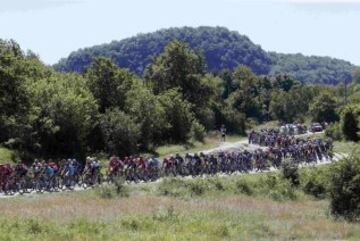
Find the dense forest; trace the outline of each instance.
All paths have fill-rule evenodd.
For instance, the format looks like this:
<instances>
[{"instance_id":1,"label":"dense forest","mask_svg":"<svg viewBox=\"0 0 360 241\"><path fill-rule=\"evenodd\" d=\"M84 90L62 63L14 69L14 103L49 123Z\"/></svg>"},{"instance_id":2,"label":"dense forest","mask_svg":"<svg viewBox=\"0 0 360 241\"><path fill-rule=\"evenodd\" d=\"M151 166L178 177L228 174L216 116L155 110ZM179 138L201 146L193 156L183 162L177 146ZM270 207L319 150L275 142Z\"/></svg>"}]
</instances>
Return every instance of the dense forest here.
<instances>
[{"instance_id":1,"label":"dense forest","mask_svg":"<svg viewBox=\"0 0 360 241\"><path fill-rule=\"evenodd\" d=\"M209 72L218 73L224 69L234 70L240 65L247 65L255 74L262 75L269 75L288 74L300 81L308 83L315 83L336 84L342 81L351 81L351 77L353 66L348 62L342 60L325 57L319 57L313 56L309 57L298 54L280 54L264 51L260 46L253 43L248 37L222 27L200 27L196 28L186 27L181 28L170 28L146 34L140 34L134 37L92 47L81 49L70 54L67 58L62 59L54 66L58 71L67 72L76 72L83 73L91 64L94 58L99 57L106 57L111 59L118 67L127 68L141 77L148 64L152 63L153 59L162 52L165 46L170 42L176 40L186 43L194 50L203 54Z\"/></svg>"},{"instance_id":2,"label":"dense forest","mask_svg":"<svg viewBox=\"0 0 360 241\"><path fill-rule=\"evenodd\" d=\"M83 73L63 73L43 64L32 52L25 54L15 41L0 41L0 145L17 151L19 155L27 161L35 157L67 157L71 156L81 158L88 154L102 152L124 155L146 151L153 151L157 146L172 143L187 143L193 140L202 140L207 132L219 129L222 124L226 125L229 133L244 134L247 128L255 124L272 120L283 122L303 121L307 118L320 122L325 121L333 123L327 134L339 139L344 138L356 141L360 140L360 97L360 71L354 71L355 82L347 86L346 91L347 98L344 98L345 85L330 86L305 84L288 75L280 74L275 76L258 75L245 65L240 65L233 70L224 70L217 74L209 73L203 53L191 49L187 44L177 41L170 42L163 50L146 68L141 78L127 69L120 68L108 58L95 58L88 69Z\"/></svg>"}]
</instances>

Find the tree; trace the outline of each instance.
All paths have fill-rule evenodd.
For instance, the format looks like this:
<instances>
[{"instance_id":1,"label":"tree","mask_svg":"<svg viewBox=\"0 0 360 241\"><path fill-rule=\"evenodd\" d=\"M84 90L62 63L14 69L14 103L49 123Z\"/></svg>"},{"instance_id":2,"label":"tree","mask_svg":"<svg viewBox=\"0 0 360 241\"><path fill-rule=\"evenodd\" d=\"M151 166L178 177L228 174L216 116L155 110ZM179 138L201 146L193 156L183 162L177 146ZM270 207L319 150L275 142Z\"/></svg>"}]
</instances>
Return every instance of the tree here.
<instances>
[{"instance_id":1,"label":"tree","mask_svg":"<svg viewBox=\"0 0 360 241\"><path fill-rule=\"evenodd\" d=\"M0 133L1 131L0 142L5 141L11 137L12 131L18 128L18 123L24 116L29 106L29 101L26 90L26 75L22 66L24 62L24 56L18 44L13 41L6 42L0 40Z\"/></svg>"},{"instance_id":2,"label":"tree","mask_svg":"<svg viewBox=\"0 0 360 241\"><path fill-rule=\"evenodd\" d=\"M312 92L311 87L303 85L297 85L292 88L287 92L280 90L276 90L272 92L270 99L270 113L273 118L286 122L290 123L294 121L303 121L304 117L307 112L309 107L309 103L310 103L313 97L313 93Z\"/></svg>"},{"instance_id":3,"label":"tree","mask_svg":"<svg viewBox=\"0 0 360 241\"><path fill-rule=\"evenodd\" d=\"M135 123L133 119L128 115L117 108L113 109L108 109L105 113L101 115L100 124L102 132L106 146L106 150L112 154L123 156L132 154L138 152L138 143L141 138L141 134L140 125Z\"/></svg>"},{"instance_id":4,"label":"tree","mask_svg":"<svg viewBox=\"0 0 360 241\"><path fill-rule=\"evenodd\" d=\"M221 83L219 79L211 75L205 75L206 68L203 57L198 53L190 49L186 44L176 41L167 44L164 52L155 59L153 64L149 65L145 72L144 77L145 83L155 94L159 94L170 89L178 88L185 100L186 100L192 104L192 110L195 114L197 119L208 128L213 127L214 121L214 114L211 109L211 99L215 96L221 96L222 90L219 83Z\"/></svg>"},{"instance_id":5,"label":"tree","mask_svg":"<svg viewBox=\"0 0 360 241\"><path fill-rule=\"evenodd\" d=\"M189 49L187 45L177 41L169 43L166 47L164 52L155 59L153 64L149 65L145 72L144 77L145 83L153 90L155 94L158 94L169 89L176 88L180 88L185 98L191 102L195 102L197 98L196 91L200 89L200 79L205 73L205 65L202 57L195 52Z\"/></svg>"},{"instance_id":6,"label":"tree","mask_svg":"<svg viewBox=\"0 0 360 241\"><path fill-rule=\"evenodd\" d=\"M354 67L353 74L353 82L356 84L360 84L360 67L356 67L355 69Z\"/></svg>"},{"instance_id":7,"label":"tree","mask_svg":"<svg viewBox=\"0 0 360 241\"><path fill-rule=\"evenodd\" d=\"M252 117L259 118L261 114L261 105L259 102L259 80L257 76L250 70L252 69L242 65L237 68L233 74L234 78L233 82L237 89L230 95L227 101L234 108L241 112L245 113L246 117Z\"/></svg>"},{"instance_id":8,"label":"tree","mask_svg":"<svg viewBox=\"0 0 360 241\"><path fill-rule=\"evenodd\" d=\"M172 89L165 92L159 96L160 103L164 109L165 114L167 123L169 123L169 127L165 132L164 130L165 139L171 142L183 142L187 140L190 136L191 127L194 120L194 116L191 110L191 105L188 101L184 100L182 94L176 89Z\"/></svg>"},{"instance_id":9,"label":"tree","mask_svg":"<svg viewBox=\"0 0 360 241\"><path fill-rule=\"evenodd\" d=\"M344 217L350 220L359 220L360 216L360 162L359 153L357 152L351 156L340 161L333 166L331 171L330 188L330 198L331 202L330 205L332 214L338 217Z\"/></svg>"},{"instance_id":10,"label":"tree","mask_svg":"<svg viewBox=\"0 0 360 241\"><path fill-rule=\"evenodd\" d=\"M310 106L309 111L312 117L312 120L318 122L324 122L322 121L331 122L337 121L339 120L339 116L336 111L337 105L336 99L329 93L325 92L315 97Z\"/></svg>"},{"instance_id":11,"label":"tree","mask_svg":"<svg viewBox=\"0 0 360 241\"><path fill-rule=\"evenodd\" d=\"M166 121L164 107L160 103L157 97L149 90L142 86L138 85L126 93L126 99L125 112L131 116L135 122L140 125L141 134L140 147L146 150L150 150L164 141L162 137L165 131L169 129L169 125Z\"/></svg>"},{"instance_id":12,"label":"tree","mask_svg":"<svg viewBox=\"0 0 360 241\"><path fill-rule=\"evenodd\" d=\"M342 110L341 115L341 128L345 138L348 140L355 141L359 141L360 139L360 132L359 134L360 128L360 105L348 105Z\"/></svg>"},{"instance_id":13,"label":"tree","mask_svg":"<svg viewBox=\"0 0 360 241\"><path fill-rule=\"evenodd\" d=\"M130 73L125 69L121 69L114 65L110 59L102 58L98 58L94 60L92 68L90 68L86 74L86 77L88 81L88 85L95 98L97 99L101 113L105 112L107 108L113 107L117 107L123 110L125 103L126 93L130 90L136 81L136 79L134 75Z\"/></svg>"},{"instance_id":14,"label":"tree","mask_svg":"<svg viewBox=\"0 0 360 241\"><path fill-rule=\"evenodd\" d=\"M18 44L14 41L4 41L0 40L0 134L0 142L12 148L16 148L21 155L23 154L26 148L33 147L34 143L31 139L33 135L33 130L32 126L34 117L31 113L31 107L32 107L30 95L27 86L31 83L47 76L52 72L46 67L45 67L36 56L30 55L25 55Z\"/></svg>"},{"instance_id":15,"label":"tree","mask_svg":"<svg viewBox=\"0 0 360 241\"><path fill-rule=\"evenodd\" d=\"M41 79L31 83L28 87L31 97L32 108L31 111L34 135L31 142L37 142L39 146L35 154L50 157L59 157L70 156L83 157L87 150L87 140L97 121L98 117L98 107L96 101L86 85L86 81L80 76L76 74L62 74L54 73L48 78Z\"/></svg>"}]
</instances>

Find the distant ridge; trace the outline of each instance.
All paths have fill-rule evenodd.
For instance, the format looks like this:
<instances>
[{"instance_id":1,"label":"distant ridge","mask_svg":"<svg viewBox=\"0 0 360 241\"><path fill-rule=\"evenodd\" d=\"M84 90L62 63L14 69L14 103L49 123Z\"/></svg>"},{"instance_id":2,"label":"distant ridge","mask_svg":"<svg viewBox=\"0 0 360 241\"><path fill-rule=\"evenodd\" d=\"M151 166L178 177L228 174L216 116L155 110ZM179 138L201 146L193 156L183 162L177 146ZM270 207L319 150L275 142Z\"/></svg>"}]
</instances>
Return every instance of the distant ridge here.
<instances>
[{"instance_id":1,"label":"distant ridge","mask_svg":"<svg viewBox=\"0 0 360 241\"><path fill-rule=\"evenodd\" d=\"M349 62L343 60L335 59L329 57L305 56L301 54L280 54L263 50L260 46L255 44L246 36L242 35L235 31L231 31L223 27L200 27L196 28L188 27L174 28L164 29L151 33L141 34L118 41L77 50L73 52L66 58L61 59L58 63L54 65L55 69L65 72L78 72L82 73L91 63L93 58L102 56L111 58L118 66L129 69L138 75L141 76L147 65L151 63L152 59L163 51L165 46L171 41L178 40L187 43L190 47L203 53L205 57L209 72L218 72L224 69L233 69L242 64L249 66L256 74L270 74L275 75L280 73L292 75L299 80L308 83L314 83L335 84L345 81L351 81L353 65Z\"/></svg>"}]
</instances>

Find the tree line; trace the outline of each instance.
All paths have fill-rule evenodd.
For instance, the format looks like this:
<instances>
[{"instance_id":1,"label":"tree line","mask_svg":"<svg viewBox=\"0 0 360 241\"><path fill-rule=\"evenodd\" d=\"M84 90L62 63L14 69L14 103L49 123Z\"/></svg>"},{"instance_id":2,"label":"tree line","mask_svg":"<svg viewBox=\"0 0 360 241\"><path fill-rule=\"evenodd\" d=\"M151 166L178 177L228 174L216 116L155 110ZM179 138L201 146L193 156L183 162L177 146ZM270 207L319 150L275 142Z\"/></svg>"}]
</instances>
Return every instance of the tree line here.
<instances>
[{"instance_id":1,"label":"tree line","mask_svg":"<svg viewBox=\"0 0 360 241\"><path fill-rule=\"evenodd\" d=\"M331 86L317 85L307 85L285 74L274 76L256 75L248 66L240 65L234 70L225 69L217 74L209 72L203 55L182 42L174 41L168 44L164 49L146 68L141 78L127 69L120 68L108 58L96 58L83 74L58 72L51 67L44 65L34 53L24 53L16 42L1 40L0 48L0 145L16 150L23 159L30 160L34 157L83 157L89 153L104 152L122 156L145 151L154 151L157 146L165 144L182 143L203 139L208 131L218 130L222 124L226 125L228 132L242 134L252 125L272 120L287 122L303 121L307 118L320 122L324 121L336 123L329 133L340 138L350 138L351 128L357 130L354 140L358 140L360 91L357 83L347 86L348 103L343 102L344 85Z\"/></svg>"}]
</instances>

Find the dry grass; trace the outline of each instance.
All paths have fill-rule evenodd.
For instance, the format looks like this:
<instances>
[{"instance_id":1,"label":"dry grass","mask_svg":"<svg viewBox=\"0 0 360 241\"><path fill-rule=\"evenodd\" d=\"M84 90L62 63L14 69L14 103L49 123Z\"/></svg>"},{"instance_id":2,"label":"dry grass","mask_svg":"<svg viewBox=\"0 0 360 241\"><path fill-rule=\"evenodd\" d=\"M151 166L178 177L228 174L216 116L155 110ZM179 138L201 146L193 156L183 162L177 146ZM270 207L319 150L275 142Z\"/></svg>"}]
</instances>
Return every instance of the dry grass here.
<instances>
[{"instance_id":1,"label":"dry grass","mask_svg":"<svg viewBox=\"0 0 360 241\"><path fill-rule=\"evenodd\" d=\"M65 193L49 195L0 200L0 213L5 217L12 219L23 219L36 218L47 222L58 223L58 225L70 223L75 220L85 219L89 222L95 222L101 220L106 223L116 222L123 217L129 217L133 220L141 220L161 210L172 210L180 216L183 223L168 223L172 228L176 227L178 235L184 232L182 225L198 224L201 229L210 229L203 231L209 235L200 237L210 237L215 228L223 228L224 221L231 234L243 234L250 239L254 237L264 238L269 237L283 239L296 239L345 240L360 236L360 224L352 224L342 221L335 221L327 216L327 202L308 200L300 202L280 202L245 196L231 196L207 198L199 198L188 200L150 195L133 195L129 198L110 199L102 199L87 193ZM161 231L167 233L169 229Z\"/></svg>"}]
</instances>

